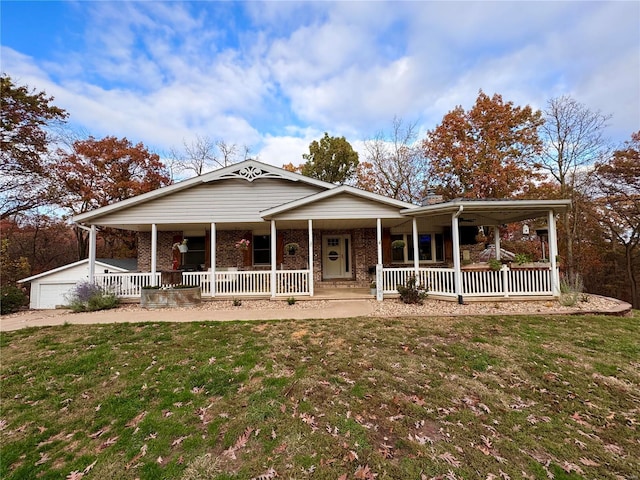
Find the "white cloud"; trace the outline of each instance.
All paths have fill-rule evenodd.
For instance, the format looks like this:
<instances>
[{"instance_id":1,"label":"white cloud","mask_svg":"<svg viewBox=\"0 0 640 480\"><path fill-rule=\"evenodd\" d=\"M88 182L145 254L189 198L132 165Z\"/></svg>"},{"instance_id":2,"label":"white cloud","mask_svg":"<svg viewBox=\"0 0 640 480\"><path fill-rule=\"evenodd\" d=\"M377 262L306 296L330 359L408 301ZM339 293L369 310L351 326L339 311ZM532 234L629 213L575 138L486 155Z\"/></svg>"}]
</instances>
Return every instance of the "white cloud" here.
<instances>
[{"instance_id":1,"label":"white cloud","mask_svg":"<svg viewBox=\"0 0 640 480\"><path fill-rule=\"evenodd\" d=\"M98 2L72 4L85 20L73 50L57 51L55 58L35 59L2 47L3 69L14 78L56 97L55 103L70 112L72 121L82 125L96 136L117 135L164 150L198 134L252 147L262 160L277 165L301 162L310 142L321 137L324 131L346 137L354 145L388 126L395 115L410 121L420 120L422 131L435 127L445 113L460 104L469 109L481 88L488 94L500 93L505 100L542 109L548 99L567 93L591 108L614 114L612 128L625 139L640 126L640 34L636 24L640 9L638 2L264 2L233 4L222 2L180 3L153 2Z\"/></svg>"}]
</instances>

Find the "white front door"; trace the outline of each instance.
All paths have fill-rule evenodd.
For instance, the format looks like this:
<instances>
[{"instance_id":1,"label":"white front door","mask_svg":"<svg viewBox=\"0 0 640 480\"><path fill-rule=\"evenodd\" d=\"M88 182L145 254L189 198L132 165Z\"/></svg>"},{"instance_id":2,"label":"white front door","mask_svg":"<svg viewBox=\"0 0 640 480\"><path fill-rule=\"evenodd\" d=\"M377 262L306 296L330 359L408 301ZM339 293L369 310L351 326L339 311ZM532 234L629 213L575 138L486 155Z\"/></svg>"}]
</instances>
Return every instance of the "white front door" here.
<instances>
[{"instance_id":1,"label":"white front door","mask_svg":"<svg viewBox=\"0 0 640 480\"><path fill-rule=\"evenodd\" d=\"M323 278L351 278L350 235L327 235L323 237L323 264Z\"/></svg>"}]
</instances>

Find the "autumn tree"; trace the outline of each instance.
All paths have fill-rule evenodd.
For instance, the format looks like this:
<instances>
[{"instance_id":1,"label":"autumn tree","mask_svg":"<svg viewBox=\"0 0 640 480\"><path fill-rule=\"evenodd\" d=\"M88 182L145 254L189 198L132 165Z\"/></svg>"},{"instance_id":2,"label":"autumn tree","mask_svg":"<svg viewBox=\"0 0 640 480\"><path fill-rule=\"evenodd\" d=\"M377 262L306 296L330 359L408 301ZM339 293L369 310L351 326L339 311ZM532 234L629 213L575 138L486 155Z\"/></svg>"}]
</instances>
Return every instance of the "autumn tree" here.
<instances>
[{"instance_id":1,"label":"autumn tree","mask_svg":"<svg viewBox=\"0 0 640 480\"><path fill-rule=\"evenodd\" d=\"M309 147L309 152L302 155L305 162L302 166L301 174L330 183L343 184L349 181L355 174L359 162L358 157L358 153L354 151L350 143L344 137L331 137L325 132L324 137L318 141L314 140Z\"/></svg>"},{"instance_id":2,"label":"autumn tree","mask_svg":"<svg viewBox=\"0 0 640 480\"><path fill-rule=\"evenodd\" d=\"M559 187L561 198L573 199L572 211L562 216L560 240L566 251L567 269L570 276L574 275L576 264L573 247L579 236L581 214L576 209L580 207L579 197L586 186L583 182L589 178L584 174L596 161L605 157L608 150L608 143L604 135L609 117L598 111L593 111L568 95L550 99L544 112L545 123L541 126L540 131L544 146L537 160L539 168L556 181Z\"/></svg>"},{"instance_id":3,"label":"autumn tree","mask_svg":"<svg viewBox=\"0 0 640 480\"><path fill-rule=\"evenodd\" d=\"M423 151L418 141L417 134L417 123L405 124L400 118L393 118L392 127L390 133L380 132L372 139L365 141L365 160L358 165L357 178L357 187L406 202L418 203L423 197L425 179L425 161Z\"/></svg>"},{"instance_id":4,"label":"autumn tree","mask_svg":"<svg viewBox=\"0 0 640 480\"><path fill-rule=\"evenodd\" d=\"M17 279L36 274L70 263L77 260L76 249L76 242L73 231L68 223L58 217L31 213L27 215L17 215L3 221L0 230L0 238L8 243L8 254L15 259L25 259L30 268L27 274L17 278Z\"/></svg>"},{"instance_id":5,"label":"autumn tree","mask_svg":"<svg viewBox=\"0 0 640 480\"><path fill-rule=\"evenodd\" d=\"M66 120L67 114L64 110L52 104L54 98L46 95L44 91L37 92L29 87L16 85L9 76L3 74L0 78L0 200L2 207L0 218L6 218L15 214L33 209L47 203L50 199L50 192L48 188L48 170L45 158L48 151L51 138L49 128L55 124Z\"/></svg>"},{"instance_id":6,"label":"autumn tree","mask_svg":"<svg viewBox=\"0 0 640 480\"><path fill-rule=\"evenodd\" d=\"M165 168L158 155L150 152L141 142L135 145L125 138L106 137L100 141L90 137L85 140L74 142L72 152L58 151L59 157L54 174L56 179L59 206L67 210L70 214L75 215L157 189L170 183L170 179ZM88 233L77 227L78 253L80 259L86 257L88 249ZM134 248L134 239L130 248Z\"/></svg>"},{"instance_id":7,"label":"autumn tree","mask_svg":"<svg viewBox=\"0 0 640 480\"><path fill-rule=\"evenodd\" d=\"M532 161L543 146L537 132L543 122L541 112L532 110L530 106L518 107L511 102L504 102L501 96L495 93L492 98L480 91L474 107L466 112L460 105L445 115L441 124L429 132L423 142L424 153L428 160L429 185L449 199L458 197L477 198L504 198L526 193L527 186L538 177L534 171Z\"/></svg>"},{"instance_id":8,"label":"autumn tree","mask_svg":"<svg viewBox=\"0 0 640 480\"><path fill-rule=\"evenodd\" d=\"M640 308L640 289L638 284L640 280L640 130L632 135L631 141L627 142L623 149L615 151L610 161L596 164L595 175L598 188L602 193L596 200L598 220L602 227L604 235L608 237L611 244L621 247L624 252L624 259L625 271L630 291L631 302L634 308Z\"/></svg>"}]
</instances>

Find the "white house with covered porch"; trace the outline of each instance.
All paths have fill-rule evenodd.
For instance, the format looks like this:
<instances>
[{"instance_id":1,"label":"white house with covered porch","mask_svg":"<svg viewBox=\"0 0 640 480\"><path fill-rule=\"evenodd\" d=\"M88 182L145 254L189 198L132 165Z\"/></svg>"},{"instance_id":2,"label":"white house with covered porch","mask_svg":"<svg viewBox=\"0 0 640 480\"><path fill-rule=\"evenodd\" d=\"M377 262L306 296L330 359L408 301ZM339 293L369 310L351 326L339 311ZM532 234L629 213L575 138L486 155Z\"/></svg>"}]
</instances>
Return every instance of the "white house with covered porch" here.
<instances>
[{"instance_id":1,"label":"white house with covered porch","mask_svg":"<svg viewBox=\"0 0 640 480\"><path fill-rule=\"evenodd\" d=\"M327 183L253 160L248 160L76 216L75 223L90 231L89 277L123 297L138 297L142 287L169 283L198 284L204 297L262 296L267 297L314 296L321 288L367 288L375 280L377 300L381 300L413 275L434 296L451 299L511 297L550 297L559 295L555 217L569 207L568 200L458 200L419 206L347 186ZM547 223L549 262L533 268L517 269L504 265L501 270L465 270L461 261L460 227L498 227L505 224L541 218ZM101 226L138 232L138 271L126 273L98 273L95 268L96 234ZM499 235L495 235L496 251L500 252Z\"/></svg>"}]
</instances>

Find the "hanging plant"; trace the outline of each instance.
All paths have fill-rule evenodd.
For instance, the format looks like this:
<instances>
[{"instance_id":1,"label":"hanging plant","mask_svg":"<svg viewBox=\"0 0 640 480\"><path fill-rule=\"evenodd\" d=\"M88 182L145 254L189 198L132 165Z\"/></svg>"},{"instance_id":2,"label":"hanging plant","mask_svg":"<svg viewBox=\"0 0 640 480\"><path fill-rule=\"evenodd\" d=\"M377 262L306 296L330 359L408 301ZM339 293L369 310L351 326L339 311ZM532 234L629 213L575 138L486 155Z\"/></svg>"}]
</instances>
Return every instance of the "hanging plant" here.
<instances>
[{"instance_id":1,"label":"hanging plant","mask_svg":"<svg viewBox=\"0 0 640 480\"><path fill-rule=\"evenodd\" d=\"M288 243L284 246L284 250L290 255L294 255L297 251L299 249L299 245L296 243Z\"/></svg>"},{"instance_id":2,"label":"hanging plant","mask_svg":"<svg viewBox=\"0 0 640 480\"><path fill-rule=\"evenodd\" d=\"M246 239L242 239L235 243L235 248L241 251L246 251L249 249L250 241Z\"/></svg>"},{"instance_id":3,"label":"hanging plant","mask_svg":"<svg viewBox=\"0 0 640 480\"><path fill-rule=\"evenodd\" d=\"M396 240L391 243L393 249L402 249L404 248L406 244L404 240Z\"/></svg>"}]
</instances>

